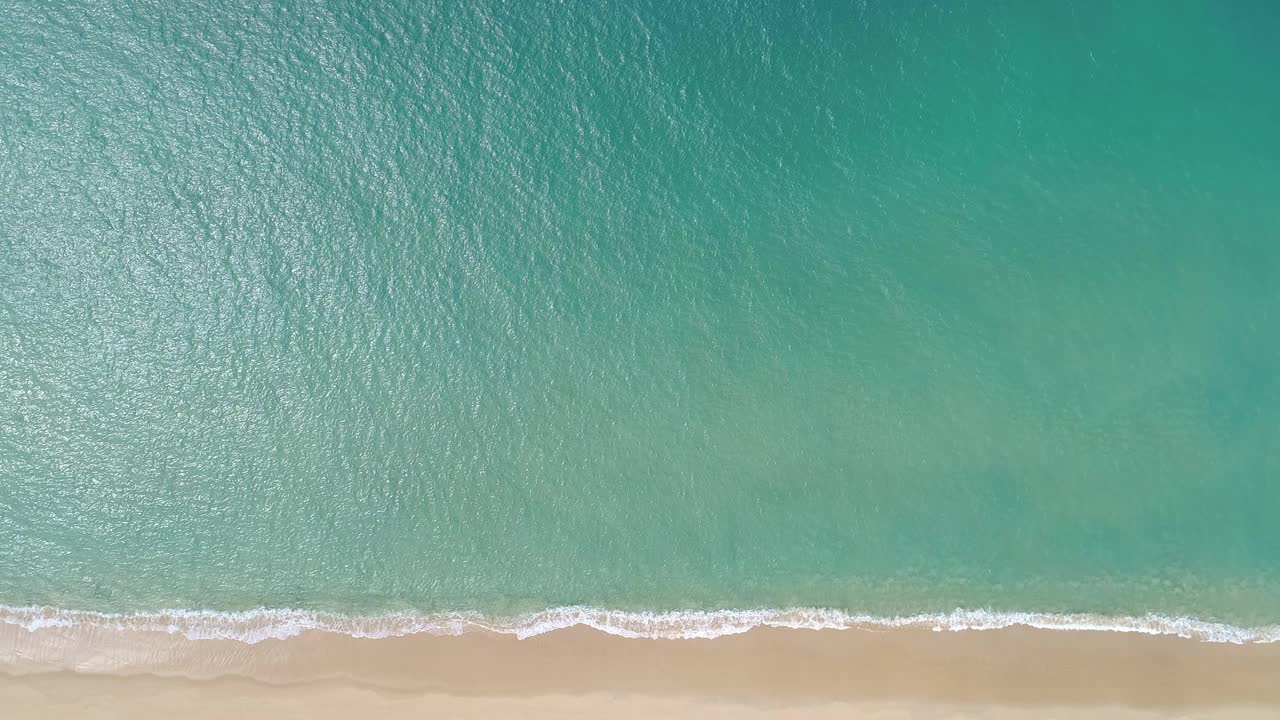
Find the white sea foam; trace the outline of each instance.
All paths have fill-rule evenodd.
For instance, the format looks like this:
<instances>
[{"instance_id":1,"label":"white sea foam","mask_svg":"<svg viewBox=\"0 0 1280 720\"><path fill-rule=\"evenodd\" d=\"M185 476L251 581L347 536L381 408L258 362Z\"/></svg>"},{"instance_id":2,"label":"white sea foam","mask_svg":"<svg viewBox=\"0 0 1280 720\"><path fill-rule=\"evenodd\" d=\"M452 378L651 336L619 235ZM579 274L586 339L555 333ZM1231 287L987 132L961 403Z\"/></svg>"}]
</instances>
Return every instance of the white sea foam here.
<instances>
[{"instance_id":1,"label":"white sea foam","mask_svg":"<svg viewBox=\"0 0 1280 720\"><path fill-rule=\"evenodd\" d=\"M1113 617L1085 614L1060 614L957 609L948 613L882 617L815 608L700 611L633 612L577 606L561 607L509 617L491 616L476 612L400 613L354 616L303 610L258 609L239 612L196 610L170 610L148 613L115 614L44 607L0 607L0 622L35 631L50 628L94 628L123 631L151 631L182 635L191 640L228 639L251 644L270 639L285 639L306 631L333 632L367 639L417 634L456 635L475 630L485 630L525 638L580 625L623 637L677 639L711 638L742 633L756 627L826 630L857 629L928 628L938 631L991 630L1017 626L1060 631L1107 631L1176 636L1204 641L1237 644L1280 641L1280 625L1245 627L1191 618L1156 615Z\"/></svg>"}]
</instances>

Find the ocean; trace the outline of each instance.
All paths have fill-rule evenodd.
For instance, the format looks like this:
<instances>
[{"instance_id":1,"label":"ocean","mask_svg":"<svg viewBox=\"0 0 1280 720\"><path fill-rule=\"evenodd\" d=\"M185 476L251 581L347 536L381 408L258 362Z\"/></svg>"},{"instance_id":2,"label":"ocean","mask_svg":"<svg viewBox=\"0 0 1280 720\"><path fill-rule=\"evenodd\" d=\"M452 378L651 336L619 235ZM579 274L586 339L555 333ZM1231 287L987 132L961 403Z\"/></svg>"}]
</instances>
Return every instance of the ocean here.
<instances>
[{"instance_id":1,"label":"ocean","mask_svg":"<svg viewBox=\"0 0 1280 720\"><path fill-rule=\"evenodd\" d=\"M9 0L0 27L0 606L6 623L128 623L252 640L321 625L358 633L453 632L476 624L526 635L579 622L634 635L709 636L761 624L1107 627L1232 640L1280 639L1280 22L1277 4L1260 1L862 2L745 0L594 2Z\"/></svg>"}]
</instances>

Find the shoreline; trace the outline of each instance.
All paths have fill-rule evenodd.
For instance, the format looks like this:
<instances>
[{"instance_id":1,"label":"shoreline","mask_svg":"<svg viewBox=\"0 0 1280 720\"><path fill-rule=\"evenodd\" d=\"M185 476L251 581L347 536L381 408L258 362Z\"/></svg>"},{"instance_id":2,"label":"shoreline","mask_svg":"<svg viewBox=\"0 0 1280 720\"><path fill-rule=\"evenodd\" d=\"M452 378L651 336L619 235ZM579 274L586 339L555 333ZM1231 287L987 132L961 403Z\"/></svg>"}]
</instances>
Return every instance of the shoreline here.
<instances>
[{"instance_id":1,"label":"shoreline","mask_svg":"<svg viewBox=\"0 0 1280 720\"><path fill-rule=\"evenodd\" d=\"M186 699L210 711L253 695L268 704L285 697L301 716L312 716L358 695L369 710L437 711L452 717L504 716L498 706L506 703L512 717L545 711L547 717L627 716L660 713L693 717L712 712L783 712L803 706L816 714L881 713L949 717L1054 708L1055 714L1113 712L1241 714L1280 708L1280 643L1206 643L1172 636L1080 630L1069 632L1019 627L983 631L939 632L925 628L810 630L761 627L712 639L635 639L578 626L526 638L479 629L455 635L417 634L373 639L313 630L252 643L231 639L190 640L178 633L93 626L55 626L32 630L0 623L0 703L21 708L18 717L53 717L73 700L86 708L101 700L130 718L173 712L149 705L156 698Z\"/></svg>"},{"instance_id":2,"label":"shoreline","mask_svg":"<svg viewBox=\"0 0 1280 720\"><path fill-rule=\"evenodd\" d=\"M358 615L308 610L260 608L242 611L179 610L127 613L113 613L42 606L0 606L0 626L14 626L30 631L54 628L102 629L120 632L151 631L180 635L189 640L231 639L250 644L270 639L281 640L312 630L371 639L417 635L459 635L471 632L491 632L525 639L573 627L585 627L629 639L710 639L744 633L757 628L779 628L797 630L873 630L930 629L936 631L986 631L1022 627L1039 630L1110 632L1176 637L1214 643L1248 644L1280 642L1280 625L1238 626L1211 620L1155 614L1131 616L956 609L949 612L891 616L877 616L820 608L631 611L581 606L564 606L509 616L470 611L428 613L400 612Z\"/></svg>"}]
</instances>

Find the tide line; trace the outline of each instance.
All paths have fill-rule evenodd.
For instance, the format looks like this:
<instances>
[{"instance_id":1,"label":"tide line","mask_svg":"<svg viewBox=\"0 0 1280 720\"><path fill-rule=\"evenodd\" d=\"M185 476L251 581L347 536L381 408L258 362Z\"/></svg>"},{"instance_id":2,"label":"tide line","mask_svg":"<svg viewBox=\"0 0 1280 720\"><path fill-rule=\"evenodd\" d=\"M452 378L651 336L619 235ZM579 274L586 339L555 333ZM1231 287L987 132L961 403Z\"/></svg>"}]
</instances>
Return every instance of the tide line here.
<instances>
[{"instance_id":1,"label":"tide line","mask_svg":"<svg viewBox=\"0 0 1280 720\"><path fill-rule=\"evenodd\" d=\"M179 634L191 640L223 639L249 643L292 637L307 631L338 633L361 638L381 638L418 634L457 635L472 631L488 631L528 638L575 626L585 626L626 638L705 639L742 633L757 627L823 630L924 628L940 631L982 631L1020 626L1056 631L1106 631L1178 636L1202 641L1240 644L1280 641L1280 625L1244 627L1193 618L1158 615L1116 616L956 609L952 612L884 617L817 608L696 610L641 612L577 606L558 607L514 616L497 616L471 611L428 613L397 612L369 615L347 615L296 609L260 609L232 612L205 610L171 610L131 613L108 613L37 606L23 607L0 606L0 621L34 632L52 628L78 628Z\"/></svg>"}]
</instances>

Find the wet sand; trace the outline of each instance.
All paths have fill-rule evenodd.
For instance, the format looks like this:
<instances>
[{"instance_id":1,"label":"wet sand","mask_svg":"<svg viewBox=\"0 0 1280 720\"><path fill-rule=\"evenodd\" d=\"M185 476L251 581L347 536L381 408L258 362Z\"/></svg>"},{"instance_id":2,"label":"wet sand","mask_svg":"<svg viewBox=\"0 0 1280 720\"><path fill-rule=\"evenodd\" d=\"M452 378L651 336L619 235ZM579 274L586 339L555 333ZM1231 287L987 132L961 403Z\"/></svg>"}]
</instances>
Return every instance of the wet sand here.
<instances>
[{"instance_id":1,"label":"wet sand","mask_svg":"<svg viewBox=\"0 0 1280 720\"><path fill-rule=\"evenodd\" d=\"M586 628L572 628L524 640L485 632L364 639L311 631L292 638L248 644L233 640L191 640L165 633L83 628L50 628L31 632L11 624L0 626L0 717L9 718L96 717L349 717L369 712L371 717L939 717L1193 717L1280 718L1280 644L1235 645L1115 632L1064 632L1015 628L995 631L937 632L926 629L821 631L765 629L709 640L652 640L619 638Z\"/></svg>"}]
</instances>

